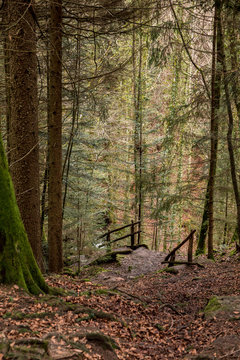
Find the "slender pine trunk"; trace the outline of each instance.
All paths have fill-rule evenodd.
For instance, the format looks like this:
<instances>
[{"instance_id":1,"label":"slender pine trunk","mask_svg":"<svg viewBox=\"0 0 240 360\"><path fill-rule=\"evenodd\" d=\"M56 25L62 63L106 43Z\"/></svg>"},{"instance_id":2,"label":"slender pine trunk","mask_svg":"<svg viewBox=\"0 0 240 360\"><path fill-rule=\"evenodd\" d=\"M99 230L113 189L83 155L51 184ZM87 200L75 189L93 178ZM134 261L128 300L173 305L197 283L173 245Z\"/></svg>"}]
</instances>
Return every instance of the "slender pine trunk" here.
<instances>
[{"instance_id":1,"label":"slender pine trunk","mask_svg":"<svg viewBox=\"0 0 240 360\"><path fill-rule=\"evenodd\" d=\"M49 270L52 272L61 272L63 266L62 245L62 0L50 0L50 68L49 81L50 85L49 90L49 113L48 136L49 146L48 150L49 158L49 174L48 197L48 231L49 253Z\"/></svg>"},{"instance_id":2,"label":"slender pine trunk","mask_svg":"<svg viewBox=\"0 0 240 360\"><path fill-rule=\"evenodd\" d=\"M229 88L229 84L227 76L227 69L225 52L224 43L224 35L222 29L222 23L223 22L219 21L219 34L221 50L221 63L223 71L223 78L225 95L227 108L228 118L228 126L227 139L228 149L230 162L230 166L233 188L234 192L237 211L237 225L238 239L240 239L240 197L237 178L236 165L234 150L232 140L232 136L234 124L234 120L233 116L231 100ZM240 246L236 243L237 250L240 251Z\"/></svg>"},{"instance_id":3,"label":"slender pine trunk","mask_svg":"<svg viewBox=\"0 0 240 360\"><path fill-rule=\"evenodd\" d=\"M219 40L220 35L219 32L219 27L221 12L221 4L219 0L215 0L214 30L213 39L212 62L212 70L211 103L211 148L210 162L209 177L209 207L208 211L209 215L208 245L208 258L213 258L213 244L214 222L214 202L215 180L217 160L218 134L218 114L220 103L221 76L221 73L219 68L216 69L216 63L219 64L221 53L220 55ZM216 48L216 42L217 44L217 51ZM217 54L217 60L216 57L216 52Z\"/></svg>"}]
</instances>

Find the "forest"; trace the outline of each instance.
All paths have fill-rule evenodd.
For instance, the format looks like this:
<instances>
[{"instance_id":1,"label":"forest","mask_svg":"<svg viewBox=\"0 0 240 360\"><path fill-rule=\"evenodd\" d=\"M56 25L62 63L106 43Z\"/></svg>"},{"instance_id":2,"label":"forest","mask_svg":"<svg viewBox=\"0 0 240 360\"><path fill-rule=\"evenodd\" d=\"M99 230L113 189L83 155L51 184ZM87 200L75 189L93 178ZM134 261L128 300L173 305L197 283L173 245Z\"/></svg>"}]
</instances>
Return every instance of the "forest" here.
<instances>
[{"instance_id":1,"label":"forest","mask_svg":"<svg viewBox=\"0 0 240 360\"><path fill-rule=\"evenodd\" d=\"M240 359L240 155L240 4L238 0L0 0L0 70L2 75L0 83L0 359Z\"/></svg>"}]
</instances>

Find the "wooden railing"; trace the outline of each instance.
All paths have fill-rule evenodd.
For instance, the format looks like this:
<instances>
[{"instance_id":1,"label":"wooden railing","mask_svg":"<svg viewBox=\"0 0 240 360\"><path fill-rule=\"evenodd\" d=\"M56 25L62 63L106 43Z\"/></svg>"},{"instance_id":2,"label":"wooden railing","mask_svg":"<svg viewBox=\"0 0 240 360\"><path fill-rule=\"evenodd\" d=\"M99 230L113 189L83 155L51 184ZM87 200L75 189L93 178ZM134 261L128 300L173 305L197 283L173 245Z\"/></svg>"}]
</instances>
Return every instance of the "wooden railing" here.
<instances>
[{"instance_id":1,"label":"wooden railing","mask_svg":"<svg viewBox=\"0 0 240 360\"><path fill-rule=\"evenodd\" d=\"M99 237L98 239L101 239L106 237L106 240L103 241L105 242L98 247L101 247L106 246L109 248L111 248L111 244L129 237L131 238L131 242L130 244L131 248L134 248L135 244L135 235L139 234L138 235L138 245L140 242L140 236L141 230L139 230L135 231L135 226L140 224L142 222L140 221L133 222L132 220L131 224L126 225L113 230L107 232ZM113 240L111 240L111 234L122 230L129 227L130 227L130 233Z\"/></svg>"},{"instance_id":2,"label":"wooden railing","mask_svg":"<svg viewBox=\"0 0 240 360\"><path fill-rule=\"evenodd\" d=\"M175 264L181 264L196 265L200 265L196 263L193 263L193 246L194 234L196 231L197 230L192 230L190 234L178 245L167 255L162 263L168 263L169 265L169 267L174 265ZM176 261L175 259L176 255L176 251L180 249L186 242L190 242L188 244L188 256L187 261Z\"/></svg>"}]
</instances>

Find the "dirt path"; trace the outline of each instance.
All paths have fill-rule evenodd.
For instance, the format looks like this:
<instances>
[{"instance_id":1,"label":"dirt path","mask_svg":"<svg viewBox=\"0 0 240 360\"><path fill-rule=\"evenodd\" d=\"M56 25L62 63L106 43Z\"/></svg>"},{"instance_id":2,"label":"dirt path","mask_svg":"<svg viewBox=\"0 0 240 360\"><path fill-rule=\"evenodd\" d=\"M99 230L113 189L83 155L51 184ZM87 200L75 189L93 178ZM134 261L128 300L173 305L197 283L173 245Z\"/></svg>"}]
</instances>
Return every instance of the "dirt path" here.
<instances>
[{"instance_id":1,"label":"dirt path","mask_svg":"<svg viewBox=\"0 0 240 360\"><path fill-rule=\"evenodd\" d=\"M164 260L164 254L152 251L147 249L142 246L134 251L130 254L123 256L119 256L118 264L112 264L102 265L105 270L104 272L100 272L93 280L103 284L111 286L112 283L135 279L136 277L141 276L159 270L162 266L161 262Z\"/></svg>"},{"instance_id":2,"label":"dirt path","mask_svg":"<svg viewBox=\"0 0 240 360\"><path fill-rule=\"evenodd\" d=\"M130 280L133 280L137 278L160 270L166 267L166 264L161 264L167 254L149 250L144 247L140 247L131 253L127 255L120 255L117 263L109 264L101 264L102 270L95 276L91 277L92 280L110 287L115 283L119 283ZM178 255L178 260L184 260L184 258ZM184 266L177 266L176 269L182 268Z\"/></svg>"}]
</instances>

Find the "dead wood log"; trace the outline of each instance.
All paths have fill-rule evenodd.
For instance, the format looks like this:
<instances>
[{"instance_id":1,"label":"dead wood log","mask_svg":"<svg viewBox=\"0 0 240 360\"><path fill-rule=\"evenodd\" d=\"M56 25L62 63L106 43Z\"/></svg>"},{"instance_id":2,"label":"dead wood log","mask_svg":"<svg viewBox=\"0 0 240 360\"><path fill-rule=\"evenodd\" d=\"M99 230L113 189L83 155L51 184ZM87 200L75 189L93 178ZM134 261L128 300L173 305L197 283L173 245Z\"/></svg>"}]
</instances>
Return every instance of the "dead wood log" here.
<instances>
[{"instance_id":1,"label":"dead wood log","mask_svg":"<svg viewBox=\"0 0 240 360\"><path fill-rule=\"evenodd\" d=\"M195 265L199 267L204 268L204 266L203 265L196 262L180 261L173 261L175 262L169 261L163 261L162 264L171 264L172 266L175 265L188 265L190 266Z\"/></svg>"},{"instance_id":2,"label":"dead wood log","mask_svg":"<svg viewBox=\"0 0 240 360\"><path fill-rule=\"evenodd\" d=\"M159 308L159 309L163 309L163 308L167 307L174 311L177 315L181 315L178 311L173 305L166 303L167 304L162 304Z\"/></svg>"},{"instance_id":3,"label":"dead wood log","mask_svg":"<svg viewBox=\"0 0 240 360\"><path fill-rule=\"evenodd\" d=\"M144 304L146 304L150 303L150 301L145 299L140 298L140 297L133 294L132 294L120 289L117 286L115 287L111 290L116 290L134 299L138 300Z\"/></svg>"}]
</instances>

